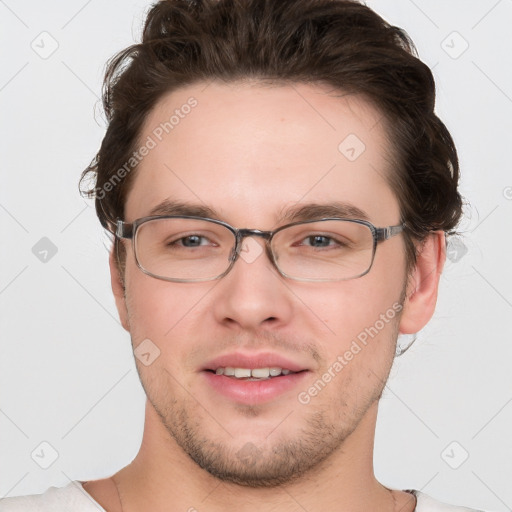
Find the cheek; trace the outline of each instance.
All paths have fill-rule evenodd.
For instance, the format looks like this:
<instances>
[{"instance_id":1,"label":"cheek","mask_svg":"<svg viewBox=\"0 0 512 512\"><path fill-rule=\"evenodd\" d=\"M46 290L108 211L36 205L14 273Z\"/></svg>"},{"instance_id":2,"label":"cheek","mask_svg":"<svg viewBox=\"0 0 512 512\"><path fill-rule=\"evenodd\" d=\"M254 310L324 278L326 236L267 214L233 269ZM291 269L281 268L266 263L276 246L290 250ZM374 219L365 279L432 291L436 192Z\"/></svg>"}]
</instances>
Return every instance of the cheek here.
<instances>
[{"instance_id":1,"label":"cheek","mask_svg":"<svg viewBox=\"0 0 512 512\"><path fill-rule=\"evenodd\" d=\"M132 340L135 346L143 340L148 338L155 342L163 352L172 348L174 352L186 343L177 344L172 340L187 338L191 336L190 326L196 325L196 330L201 324L201 303L206 299L211 288L216 284L208 283L174 283L156 279L143 273L136 267L127 271L127 306L129 317Z\"/></svg>"},{"instance_id":2,"label":"cheek","mask_svg":"<svg viewBox=\"0 0 512 512\"><path fill-rule=\"evenodd\" d=\"M343 378L338 379L338 385L342 387L349 386L345 380L351 376L361 389L372 389L379 385L380 379L385 379L394 355L398 324L402 307L400 301L403 284L403 276L395 271L384 274L375 272L354 280L331 284L323 283L323 286L308 295L303 291L300 295L305 304L317 313L318 318L322 321L323 332L330 333L318 340L324 355L325 366L322 371L330 371Z\"/></svg>"},{"instance_id":3,"label":"cheek","mask_svg":"<svg viewBox=\"0 0 512 512\"><path fill-rule=\"evenodd\" d=\"M345 295L343 301L339 300L337 310L330 304L329 314L332 319L330 326L335 333L332 343L324 343L326 366L322 372L338 375L336 389L345 391L339 395L344 400L354 400L363 402L375 398L374 394L380 390L387 377L394 358L396 338L401 308L399 301L399 289L387 291L387 295L365 293L361 290L352 290L352 293Z\"/></svg>"},{"instance_id":4,"label":"cheek","mask_svg":"<svg viewBox=\"0 0 512 512\"><path fill-rule=\"evenodd\" d=\"M384 315L386 322L386 326L395 318L401 309L400 300L403 282L398 279L390 281L382 279L374 280L367 275L356 280L333 284L323 283L321 289L297 292L306 306L315 312L318 318L331 332L332 337L343 340L352 339L367 328L372 326Z\"/></svg>"}]
</instances>

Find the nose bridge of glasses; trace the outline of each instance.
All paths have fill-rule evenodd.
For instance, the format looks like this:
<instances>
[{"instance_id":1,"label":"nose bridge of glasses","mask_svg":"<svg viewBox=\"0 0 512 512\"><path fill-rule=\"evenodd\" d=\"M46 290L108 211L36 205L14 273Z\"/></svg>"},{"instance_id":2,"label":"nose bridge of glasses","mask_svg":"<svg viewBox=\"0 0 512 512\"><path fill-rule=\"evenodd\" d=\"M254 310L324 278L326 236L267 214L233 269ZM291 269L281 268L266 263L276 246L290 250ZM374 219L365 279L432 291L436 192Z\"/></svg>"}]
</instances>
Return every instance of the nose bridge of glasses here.
<instances>
[{"instance_id":1,"label":"nose bridge of glasses","mask_svg":"<svg viewBox=\"0 0 512 512\"><path fill-rule=\"evenodd\" d=\"M236 242L230 255L230 260L233 261L239 256L243 246L243 242L245 238L250 237L258 237L263 238L266 242L270 241L271 237L273 236L273 232L269 231L265 231L254 229L248 229L245 228L236 230L235 234ZM267 253L270 259L273 260L271 253L269 250L269 243L266 244Z\"/></svg>"},{"instance_id":2,"label":"nose bridge of glasses","mask_svg":"<svg viewBox=\"0 0 512 512\"><path fill-rule=\"evenodd\" d=\"M264 238L265 240L269 240L271 237L273 233L270 231L265 231L254 229L244 229L246 228L237 230L237 237L240 241L241 242L244 238L248 237L252 237L252 236Z\"/></svg>"}]
</instances>

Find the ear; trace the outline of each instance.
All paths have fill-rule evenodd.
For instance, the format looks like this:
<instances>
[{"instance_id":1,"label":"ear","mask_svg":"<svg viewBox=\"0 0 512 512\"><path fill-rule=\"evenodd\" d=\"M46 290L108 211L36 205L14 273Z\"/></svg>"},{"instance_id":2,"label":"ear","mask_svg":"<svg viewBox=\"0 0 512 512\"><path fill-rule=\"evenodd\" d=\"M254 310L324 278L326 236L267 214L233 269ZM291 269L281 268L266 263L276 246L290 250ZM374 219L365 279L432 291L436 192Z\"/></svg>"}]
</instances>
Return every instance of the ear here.
<instances>
[{"instance_id":1,"label":"ear","mask_svg":"<svg viewBox=\"0 0 512 512\"><path fill-rule=\"evenodd\" d=\"M403 334L413 334L418 332L426 325L433 315L437 299L439 281L446 257L446 243L444 231L435 231L427 236L418 252L416 265L408 279L406 294L399 332Z\"/></svg>"},{"instance_id":2,"label":"ear","mask_svg":"<svg viewBox=\"0 0 512 512\"><path fill-rule=\"evenodd\" d=\"M129 326L125 295L124 284L117 265L116 262L117 257L115 243L110 251L109 262L111 281L111 285L121 323L124 329L129 332Z\"/></svg>"}]
</instances>

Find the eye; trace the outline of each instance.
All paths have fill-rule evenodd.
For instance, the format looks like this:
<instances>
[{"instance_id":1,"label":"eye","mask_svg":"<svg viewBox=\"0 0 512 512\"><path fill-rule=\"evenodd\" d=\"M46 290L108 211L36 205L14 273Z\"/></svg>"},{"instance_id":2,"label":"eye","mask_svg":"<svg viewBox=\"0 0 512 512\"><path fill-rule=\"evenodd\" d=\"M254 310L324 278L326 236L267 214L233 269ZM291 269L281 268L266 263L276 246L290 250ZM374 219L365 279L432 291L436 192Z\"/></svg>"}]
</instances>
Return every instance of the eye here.
<instances>
[{"instance_id":1,"label":"eye","mask_svg":"<svg viewBox=\"0 0 512 512\"><path fill-rule=\"evenodd\" d=\"M167 245L172 247L173 246L179 246L189 248L199 247L208 245L212 245L209 240L209 239L203 236L196 234L191 234L184 237L179 238L168 242Z\"/></svg>"},{"instance_id":2,"label":"eye","mask_svg":"<svg viewBox=\"0 0 512 512\"><path fill-rule=\"evenodd\" d=\"M313 247L318 248L333 246L339 246L343 244L331 237L324 235L317 234L313 234L306 237L300 245L304 245Z\"/></svg>"}]
</instances>

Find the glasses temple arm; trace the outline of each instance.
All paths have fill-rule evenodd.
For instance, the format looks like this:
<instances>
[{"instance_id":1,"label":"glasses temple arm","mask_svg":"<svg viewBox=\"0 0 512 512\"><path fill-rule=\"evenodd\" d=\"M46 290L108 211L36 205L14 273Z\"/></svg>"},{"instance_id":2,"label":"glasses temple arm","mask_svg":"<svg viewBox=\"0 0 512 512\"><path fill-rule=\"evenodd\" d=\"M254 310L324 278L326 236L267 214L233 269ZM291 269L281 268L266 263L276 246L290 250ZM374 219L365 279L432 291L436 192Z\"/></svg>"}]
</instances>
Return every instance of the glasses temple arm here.
<instances>
[{"instance_id":1,"label":"glasses temple arm","mask_svg":"<svg viewBox=\"0 0 512 512\"><path fill-rule=\"evenodd\" d=\"M117 220L116 225L115 236L119 238L125 238L129 239L133 238L133 224L131 223L125 223L125 222L121 220Z\"/></svg>"},{"instance_id":2,"label":"glasses temple arm","mask_svg":"<svg viewBox=\"0 0 512 512\"><path fill-rule=\"evenodd\" d=\"M376 228L377 241L381 241L386 240L398 234L404 230L405 224L390 226L383 228Z\"/></svg>"}]
</instances>

